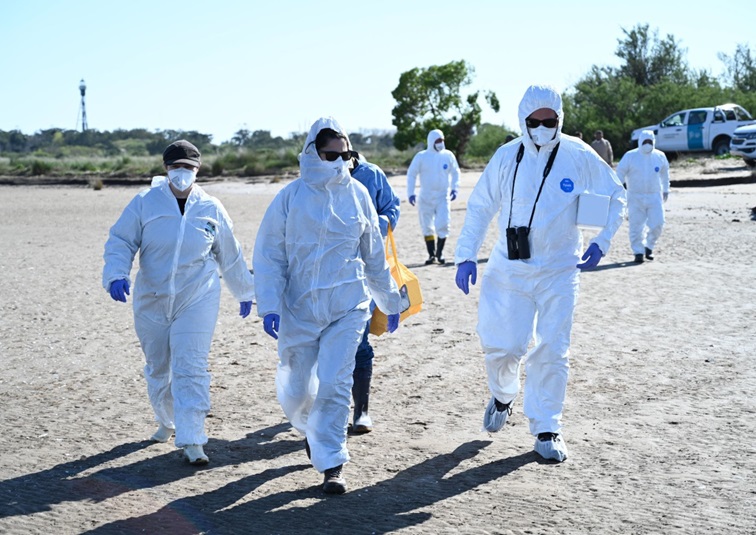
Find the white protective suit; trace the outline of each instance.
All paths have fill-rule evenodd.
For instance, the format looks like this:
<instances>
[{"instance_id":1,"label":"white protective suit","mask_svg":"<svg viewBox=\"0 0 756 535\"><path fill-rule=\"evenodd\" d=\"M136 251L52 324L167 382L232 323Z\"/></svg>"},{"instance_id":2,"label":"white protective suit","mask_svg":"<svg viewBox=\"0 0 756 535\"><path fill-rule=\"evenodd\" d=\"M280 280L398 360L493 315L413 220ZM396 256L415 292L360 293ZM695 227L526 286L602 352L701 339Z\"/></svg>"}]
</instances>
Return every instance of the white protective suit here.
<instances>
[{"instance_id":1,"label":"white protective suit","mask_svg":"<svg viewBox=\"0 0 756 535\"><path fill-rule=\"evenodd\" d=\"M643 130L639 138L639 148L628 151L622 158L616 170L618 177L622 183L627 185L627 199L630 243L634 254L644 254L646 248L653 250L657 241L661 234L665 220L663 205L663 194L668 194L670 185L669 164L664 153L654 148L650 153L644 153L641 148L644 140L656 141L653 131Z\"/></svg>"},{"instance_id":2,"label":"white protective suit","mask_svg":"<svg viewBox=\"0 0 756 535\"><path fill-rule=\"evenodd\" d=\"M220 295L219 269L234 297L241 302L254 300L254 280L248 269L239 243L233 233L232 222L221 203L195 184L189 194L183 215L165 177L155 177L151 188L144 190L133 199L110 230L104 253L103 285L107 291L114 280L125 279L131 284L130 273L135 255L139 251L139 269L133 289L133 305L136 331L146 358L144 371L150 400L158 423L176 430L176 447L207 444L203 421L210 409L210 374L207 370L209 351L219 309Z\"/></svg>"},{"instance_id":3,"label":"white protective suit","mask_svg":"<svg viewBox=\"0 0 756 535\"><path fill-rule=\"evenodd\" d=\"M583 250L583 239L576 222L579 193L589 192L611 196L608 224L593 241L606 255L612 237L621 224L625 201L624 191L611 168L587 145L576 138L561 134L563 116L561 96L549 87L531 86L518 107L521 131L528 132L524 119L540 108L552 108L560 117L555 139L543 145L539 152L528 134L499 148L485 169L468 202L465 222L456 248L455 263L475 261L490 222L498 212L499 235L482 278L480 294L478 332L485 353L489 387L493 396L503 404L513 401L520 389L519 374L520 364L525 355L527 377L524 396L524 412L530 421L530 431L535 435L545 432L559 433L569 369L568 359L573 313L578 293L579 273L576 267ZM520 145L524 145L524 155L517 171L512 206L512 227L527 227L548 158L558 143L559 149L536 206L530 233L531 258L527 260L509 260L506 240L516 156ZM535 326L535 346L526 354Z\"/></svg>"},{"instance_id":4,"label":"white protective suit","mask_svg":"<svg viewBox=\"0 0 756 535\"><path fill-rule=\"evenodd\" d=\"M280 315L278 350L280 359L276 379L279 402L292 425L306 436L310 447L313 466L320 472L347 462L349 458L346 441L355 355L370 314L371 295L380 310L390 315L401 312L400 294L388 268L377 215L367 189L350 175L345 161L325 162L320 160L313 141L324 127L341 133L345 132L333 118L321 118L312 126L300 157L301 177L284 188L274 199L264 215L256 239L253 262L259 317L274 313Z\"/></svg>"},{"instance_id":5,"label":"white protective suit","mask_svg":"<svg viewBox=\"0 0 756 535\"><path fill-rule=\"evenodd\" d=\"M450 190L459 191L459 183L460 173L457 161L453 153L448 150L436 151L434 147L435 140L443 138L442 130L432 130L427 136L427 149L417 153L411 163L407 173L407 193L408 197L415 195L416 178L420 176L420 190L417 201L420 224L425 237L437 236L441 238L447 238L449 234L450 212Z\"/></svg>"}]
</instances>

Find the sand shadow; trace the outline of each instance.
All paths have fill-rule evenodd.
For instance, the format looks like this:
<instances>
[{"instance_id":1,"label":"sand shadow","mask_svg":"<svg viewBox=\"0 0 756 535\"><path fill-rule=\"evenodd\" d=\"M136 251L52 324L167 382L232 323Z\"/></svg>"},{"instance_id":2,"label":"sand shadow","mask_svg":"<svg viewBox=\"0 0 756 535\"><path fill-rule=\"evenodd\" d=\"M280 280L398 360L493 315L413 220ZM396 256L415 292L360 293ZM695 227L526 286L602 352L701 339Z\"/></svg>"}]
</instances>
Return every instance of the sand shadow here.
<instances>
[{"instance_id":1,"label":"sand shadow","mask_svg":"<svg viewBox=\"0 0 756 535\"><path fill-rule=\"evenodd\" d=\"M133 490L152 488L192 476L199 468L182 461L180 449L122 466L103 469L89 475L76 477L81 473L154 445L146 440L120 445L106 452L55 466L49 469L0 482L0 518L49 511L53 505L66 501L84 501L99 502ZM276 441L273 446L266 445L276 434L291 429L290 423L283 423L248 434L243 439L232 441L210 439L205 449L211 458L210 468L272 458L303 449L302 441Z\"/></svg>"},{"instance_id":2,"label":"sand shadow","mask_svg":"<svg viewBox=\"0 0 756 535\"><path fill-rule=\"evenodd\" d=\"M289 534L332 533L384 533L422 524L432 517L432 513L415 511L469 491L509 474L529 463L537 462L538 456L533 452L499 460L446 476L463 462L473 458L492 441L471 441L460 446L450 453L436 456L399 472L393 477L370 486L353 489L343 496L325 496L319 484L301 490L280 492L233 506L240 500L270 479L307 467L303 465L268 470L240 479L214 491L177 500L151 515L114 522L88 532L101 535L112 533L124 534L142 533L144 529L155 532L169 530L178 525L184 526L186 533L206 532L211 533L285 533ZM358 466L347 470L347 477L352 480L359 479L354 473ZM298 501L307 504L298 507Z\"/></svg>"}]
</instances>

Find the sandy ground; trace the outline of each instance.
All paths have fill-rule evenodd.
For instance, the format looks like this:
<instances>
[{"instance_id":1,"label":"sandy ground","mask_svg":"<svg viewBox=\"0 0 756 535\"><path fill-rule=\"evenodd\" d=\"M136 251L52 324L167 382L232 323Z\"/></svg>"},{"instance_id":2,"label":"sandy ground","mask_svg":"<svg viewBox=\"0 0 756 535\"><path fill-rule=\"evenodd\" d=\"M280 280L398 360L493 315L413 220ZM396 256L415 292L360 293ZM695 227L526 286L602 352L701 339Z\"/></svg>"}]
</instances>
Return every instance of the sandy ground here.
<instances>
[{"instance_id":1,"label":"sandy ground","mask_svg":"<svg viewBox=\"0 0 756 535\"><path fill-rule=\"evenodd\" d=\"M301 438L286 422L274 396L275 342L264 334L260 318L239 319L238 306L226 289L211 354L213 411L208 421L210 465L199 469L184 463L174 445L146 442L154 427L142 376L142 355L134 332L130 306L113 302L100 285L103 245L110 227L138 187L0 187L0 208L5 219L0 260L0 349L4 372L0 378L0 533L466 533L541 534L756 533L756 372L754 326L756 312L755 223L748 217L756 202L756 184L674 188L666 207L668 220L654 262L633 265L624 223L600 269L583 275L573 334L571 375L563 423L571 457L564 464L548 464L535 455L519 399L509 425L497 435L481 432L481 418L488 398L481 350L475 330L479 286L466 297L454 287L454 266L421 266L425 253L415 210L405 202L397 234L400 256L421 278L426 310L406 321L394 335L375 338L376 358L371 411L376 425L374 433L348 439L353 460L345 469L351 492L330 498L320 494L321 476L308 466ZM205 189L220 198L236 223L237 234L249 257L262 213L282 184L210 183ZM750 174L738 161L702 161L674 166L673 179L716 179ZM480 173L465 173L460 198L453 205L453 230L448 249L450 258L465 215L465 202ZM401 198L406 197L403 175L390 178ZM495 238L491 231L480 256L486 258Z\"/></svg>"}]
</instances>

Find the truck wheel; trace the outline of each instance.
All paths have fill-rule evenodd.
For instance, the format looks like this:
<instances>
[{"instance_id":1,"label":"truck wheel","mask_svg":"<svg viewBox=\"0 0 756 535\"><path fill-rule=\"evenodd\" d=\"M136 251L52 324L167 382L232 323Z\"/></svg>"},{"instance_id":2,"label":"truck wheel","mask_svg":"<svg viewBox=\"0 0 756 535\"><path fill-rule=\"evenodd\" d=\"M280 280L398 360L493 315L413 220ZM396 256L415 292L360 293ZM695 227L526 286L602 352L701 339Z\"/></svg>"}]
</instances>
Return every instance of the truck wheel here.
<instances>
[{"instance_id":1,"label":"truck wheel","mask_svg":"<svg viewBox=\"0 0 756 535\"><path fill-rule=\"evenodd\" d=\"M716 140L713 146L713 151L716 156L721 156L729 153L729 139L725 138L725 139Z\"/></svg>"},{"instance_id":2,"label":"truck wheel","mask_svg":"<svg viewBox=\"0 0 756 535\"><path fill-rule=\"evenodd\" d=\"M747 166L751 168L752 168L756 167L756 160L748 158L744 158L744 161Z\"/></svg>"}]
</instances>

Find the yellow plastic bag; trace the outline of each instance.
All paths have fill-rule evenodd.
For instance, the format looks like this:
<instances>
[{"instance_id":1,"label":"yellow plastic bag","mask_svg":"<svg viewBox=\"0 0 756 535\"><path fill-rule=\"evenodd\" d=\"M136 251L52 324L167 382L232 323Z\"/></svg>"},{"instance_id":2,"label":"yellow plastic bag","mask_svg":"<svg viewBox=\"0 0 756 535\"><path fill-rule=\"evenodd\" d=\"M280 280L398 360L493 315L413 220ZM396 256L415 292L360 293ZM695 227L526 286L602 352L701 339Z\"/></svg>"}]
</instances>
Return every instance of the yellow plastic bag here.
<instances>
[{"instance_id":1,"label":"yellow plastic bag","mask_svg":"<svg viewBox=\"0 0 756 535\"><path fill-rule=\"evenodd\" d=\"M422 309L423 299L418 278L404 265L398 260L395 242L392 230L389 225L386 247L386 258L391 274L399 288L402 300L402 311L400 315L400 321L404 321L408 317L417 313ZM376 307L373 313L370 326L370 334L379 335L387 332L388 316Z\"/></svg>"}]
</instances>

